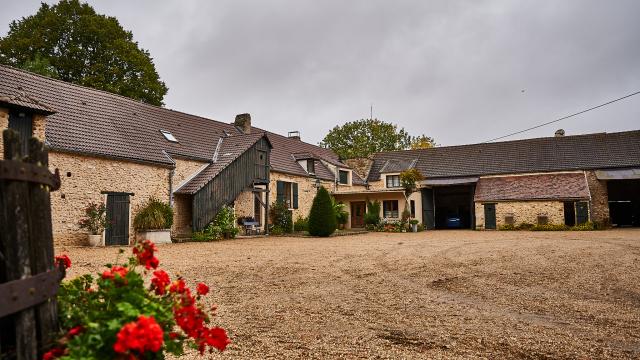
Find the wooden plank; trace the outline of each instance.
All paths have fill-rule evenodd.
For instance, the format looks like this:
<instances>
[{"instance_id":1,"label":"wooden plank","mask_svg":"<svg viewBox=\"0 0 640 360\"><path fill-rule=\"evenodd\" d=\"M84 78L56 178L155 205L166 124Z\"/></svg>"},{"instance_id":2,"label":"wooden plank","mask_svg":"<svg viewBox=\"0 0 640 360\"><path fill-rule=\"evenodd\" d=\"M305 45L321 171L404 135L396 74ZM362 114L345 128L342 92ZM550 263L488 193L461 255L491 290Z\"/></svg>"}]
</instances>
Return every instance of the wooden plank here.
<instances>
[{"instance_id":1,"label":"wooden plank","mask_svg":"<svg viewBox=\"0 0 640 360\"><path fill-rule=\"evenodd\" d=\"M49 188L40 184L29 183L29 226L31 274L46 273L54 269L54 256L51 215L50 196ZM42 357L42 349L48 348L54 343L57 326L57 302L54 298L39 305L35 309L37 322L38 348L38 358ZM28 162L48 170L48 154L42 142L32 137L29 141L29 153Z\"/></svg>"},{"instance_id":2,"label":"wooden plank","mask_svg":"<svg viewBox=\"0 0 640 360\"><path fill-rule=\"evenodd\" d=\"M3 180L0 191L4 207L0 210L5 212L3 218L6 224L14 224L14 226L8 226L0 232L0 241L2 245L4 260L7 281L28 278L31 274L29 241L28 214L29 191L27 182ZM11 316L14 323L15 335L16 359L37 359L37 346L33 343L36 338L36 321L34 309L30 309ZM22 158L21 146L19 135L11 130L5 130L3 134L5 159L16 160Z\"/></svg>"}]
</instances>

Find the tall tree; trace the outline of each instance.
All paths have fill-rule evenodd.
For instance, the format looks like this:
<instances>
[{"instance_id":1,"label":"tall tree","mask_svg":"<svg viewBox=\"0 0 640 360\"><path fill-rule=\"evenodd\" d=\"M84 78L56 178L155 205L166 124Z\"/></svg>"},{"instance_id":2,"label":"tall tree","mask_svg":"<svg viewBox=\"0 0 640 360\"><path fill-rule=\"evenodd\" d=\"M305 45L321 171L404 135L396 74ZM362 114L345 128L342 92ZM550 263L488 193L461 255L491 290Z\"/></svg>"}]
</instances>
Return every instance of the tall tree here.
<instances>
[{"instance_id":1,"label":"tall tree","mask_svg":"<svg viewBox=\"0 0 640 360\"><path fill-rule=\"evenodd\" d=\"M416 136L412 138L410 146L411 149L422 149L431 148L436 146L435 140L431 137L429 137L425 135L419 135L421 136Z\"/></svg>"},{"instance_id":2,"label":"tall tree","mask_svg":"<svg viewBox=\"0 0 640 360\"><path fill-rule=\"evenodd\" d=\"M62 0L54 6L43 3L36 14L11 22L8 35L0 40L0 63L17 67L70 82L107 91L156 105L162 105L162 100L168 89L160 79L148 51L141 49L133 39L132 33L123 29L116 18L98 14L92 7L77 0Z\"/></svg>"},{"instance_id":3,"label":"tall tree","mask_svg":"<svg viewBox=\"0 0 640 360\"><path fill-rule=\"evenodd\" d=\"M403 150L411 148L412 142L416 139L431 139L423 135L419 136L415 138L411 136L402 128L400 128L396 125L376 119L363 119L356 121L348 122L341 126L334 127L324 138L320 144L323 147L332 149L335 152L343 159L366 157L374 152L386 151Z\"/></svg>"}]
</instances>

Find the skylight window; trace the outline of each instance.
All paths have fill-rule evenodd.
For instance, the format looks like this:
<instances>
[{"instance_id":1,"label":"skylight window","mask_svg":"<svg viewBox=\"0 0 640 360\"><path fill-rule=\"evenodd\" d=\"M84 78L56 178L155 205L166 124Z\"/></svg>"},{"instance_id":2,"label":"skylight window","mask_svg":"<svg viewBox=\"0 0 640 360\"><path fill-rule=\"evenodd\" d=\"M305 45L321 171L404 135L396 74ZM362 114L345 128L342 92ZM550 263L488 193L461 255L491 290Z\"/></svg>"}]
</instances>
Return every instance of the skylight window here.
<instances>
[{"instance_id":1,"label":"skylight window","mask_svg":"<svg viewBox=\"0 0 640 360\"><path fill-rule=\"evenodd\" d=\"M162 130L160 130L160 131L168 141L174 142L178 142L178 141L172 133L168 131Z\"/></svg>"}]
</instances>

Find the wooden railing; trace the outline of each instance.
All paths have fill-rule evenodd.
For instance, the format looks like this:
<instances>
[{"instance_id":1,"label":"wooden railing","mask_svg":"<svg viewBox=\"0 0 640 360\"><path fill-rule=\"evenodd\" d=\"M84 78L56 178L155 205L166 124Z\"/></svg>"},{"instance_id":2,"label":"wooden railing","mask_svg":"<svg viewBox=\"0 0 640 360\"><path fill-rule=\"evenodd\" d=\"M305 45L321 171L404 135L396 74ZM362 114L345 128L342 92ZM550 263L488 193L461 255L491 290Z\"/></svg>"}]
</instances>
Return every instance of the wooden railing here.
<instances>
[{"instance_id":1,"label":"wooden railing","mask_svg":"<svg viewBox=\"0 0 640 360\"><path fill-rule=\"evenodd\" d=\"M28 156L23 156L19 135L14 130L5 130L3 134L4 150L4 160L0 160L0 359L38 359L54 343L58 330L55 295L61 280L64 276L64 268L55 266L52 232L50 192L58 189L60 185L59 173L51 174L48 169L48 154L41 142L34 138L29 140L28 149Z\"/></svg>"}]
</instances>

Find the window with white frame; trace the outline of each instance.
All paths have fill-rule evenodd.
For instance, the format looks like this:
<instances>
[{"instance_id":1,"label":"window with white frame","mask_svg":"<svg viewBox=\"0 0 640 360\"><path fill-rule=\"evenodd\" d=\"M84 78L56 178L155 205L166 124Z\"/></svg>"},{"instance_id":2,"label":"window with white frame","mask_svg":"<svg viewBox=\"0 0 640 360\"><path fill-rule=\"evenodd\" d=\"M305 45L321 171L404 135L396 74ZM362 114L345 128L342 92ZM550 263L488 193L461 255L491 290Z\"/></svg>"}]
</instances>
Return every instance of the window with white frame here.
<instances>
[{"instance_id":1,"label":"window with white frame","mask_svg":"<svg viewBox=\"0 0 640 360\"><path fill-rule=\"evenodd\" d=\"M349 171L343 170L339 170L339 184L348 185L349 183Z\"/></svg>"},{"instance_id":2,"label":"window with white frame","mask_svg":"<svg viewBox=\"0 0 640 360\"><path fill-rule=\"evenodd\" d=\"M398 200L384 200L383 203L383 214L384 218L398 218L399 216L399 211Z\"/></svg>"},{"instance_id":3,"label":"window with white frame","mask_svg":"<svg viewBox=\"0 0 640 360\"><path fill-rule=\"evenodd\" d=\"M400 176L398 175L386 175L386 187L389 188L397 188L401 186L400 180Z\"/></svg>"}]
</instances>

